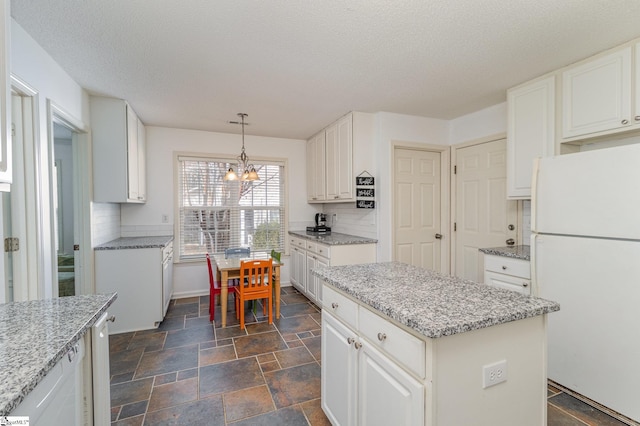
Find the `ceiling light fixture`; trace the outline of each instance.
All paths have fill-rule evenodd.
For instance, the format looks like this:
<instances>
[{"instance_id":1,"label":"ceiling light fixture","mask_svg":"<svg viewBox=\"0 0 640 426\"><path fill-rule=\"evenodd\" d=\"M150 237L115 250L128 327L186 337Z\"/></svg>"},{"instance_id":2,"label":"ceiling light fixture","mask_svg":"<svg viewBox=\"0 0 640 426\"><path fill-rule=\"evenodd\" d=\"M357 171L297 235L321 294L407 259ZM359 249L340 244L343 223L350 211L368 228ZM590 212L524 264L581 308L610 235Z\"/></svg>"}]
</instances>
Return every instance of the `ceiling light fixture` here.
<instances>
[{"instance_id":1,"label":"ceiling light fixture","mask_svg":"<svg viewBox=\"0 0 640 426\"><path fill-rule=\"evenodd\" d=\"M240 156L237 158L238 162L238 171L242 170L242 173L240 177L235 172L231 166L224 177L225 181L233 180L250 181L254 181L260 179L253 164L249 164L249 159L245 152L244 137L244 127L249 124L245 122L245 118L249 115L245 113L238 113L237 115L241 117L241 121L230 121L229 123L242 125L242 147Z\"/></svg>"}]
</instances>

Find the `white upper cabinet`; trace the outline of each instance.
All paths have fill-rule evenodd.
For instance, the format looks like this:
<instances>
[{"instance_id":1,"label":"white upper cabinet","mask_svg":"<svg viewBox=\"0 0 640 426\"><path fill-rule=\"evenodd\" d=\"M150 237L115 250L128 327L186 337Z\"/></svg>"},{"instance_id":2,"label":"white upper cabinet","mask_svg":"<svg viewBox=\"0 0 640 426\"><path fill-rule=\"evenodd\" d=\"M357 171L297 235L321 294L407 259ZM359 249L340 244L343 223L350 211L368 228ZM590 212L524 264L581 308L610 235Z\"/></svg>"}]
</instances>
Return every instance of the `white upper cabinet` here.
<instances>
[{"instance_id":1,"label":"white upper cabinet","mask_svg":"<svg viewBox=\"0 0 640 426\"><path fill-rule=\"evenodd\" d=\"M565 139L625 128L631 126L634 122L631 109L632 95L632 48L628 46L567 69L562 74L562 138Z\"/></svg>"},{"instance_id":2,"label":"white upper cabinet","mask_svg":"<svg viewBox=\"0 0 640 426\"><path fill-rule=\"evenodd\" d=\"M10 69L9 65L10 51L10 0L0 0L2 3L0 6L0 22L2 26L0 33L0 133L0 190L5 191L9 191L9 185L12 181L12 162L11 139L11 108L10 85Z\"/></svg>"},{"instance_id":3,"label":"white upper cabinet","mask_svg":"<svg viewBox=\"0 0 640 426\"><path fill-rule=\"evenodd\" d=\"M145 132L144 126L130 106L123 100L111 98L91 96L91 117L94 185L94 201L99 202L134 203L142 203L146 201Z\"/></svg>"},{"instance_id":4,"label":"white upper cabinet","mask_svg":"<svg viewBox=\"0 0 640 426\"><path fill-rule=\"evenodd\" d=\"M554 155L555 133L555 76L554 75L511 89L507 92L508 112L507 153L508 157L507 166L507 198L512 199L526 199L531 198L531 186L533 162L534 158Z\"/></svg>"},{"instance_id":5,"label":"white upper cabinet","mask_svg":"<svg viewBox=\"0 0 640 426\"><path fill-rule=\"evenodd\" d=\"M326 171L325 160L325 132L324 130L319 133L307 141L307 194L308 202L323 202L326 198L326 188L325 175Z\"/></svg>"},{"instance_id":6,"label":"white upper cabinet","mask_svg":"<svg viewBox=\"0 0 640 426\"><path fill-rule=\"evenodd\" d=\"M307 156L308 202L340 202L355 201L353 164L354 160L354 113L349 113L326 128L307 142ZM371 141L362 137L360 142L369 146ZM322 151L317 148L322 144ZM361 133L369 135L368 131Z\"/></svg>"}]
</instances>

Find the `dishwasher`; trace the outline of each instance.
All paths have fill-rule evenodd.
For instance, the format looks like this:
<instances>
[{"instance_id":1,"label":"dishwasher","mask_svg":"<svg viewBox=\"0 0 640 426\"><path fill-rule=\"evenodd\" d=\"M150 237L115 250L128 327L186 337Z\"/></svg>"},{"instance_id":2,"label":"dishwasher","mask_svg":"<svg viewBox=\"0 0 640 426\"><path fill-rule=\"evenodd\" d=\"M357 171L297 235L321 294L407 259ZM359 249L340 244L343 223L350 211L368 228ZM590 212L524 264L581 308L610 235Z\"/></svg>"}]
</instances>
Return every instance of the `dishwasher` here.
<instances>
[{"instance_id":1,"label":"dishwasher","mask_svg":"<svg viewBox=\"0 0 640 426\"><path fill-rule=\"evenodd\" d=\"M82 362L84 355L84 338L81 338L46 375L41 381L10 414L10 416L29 416L29 425L63 426L84 424L83 416L82 391L83 387Z\"/></svg>"}]
</instances>

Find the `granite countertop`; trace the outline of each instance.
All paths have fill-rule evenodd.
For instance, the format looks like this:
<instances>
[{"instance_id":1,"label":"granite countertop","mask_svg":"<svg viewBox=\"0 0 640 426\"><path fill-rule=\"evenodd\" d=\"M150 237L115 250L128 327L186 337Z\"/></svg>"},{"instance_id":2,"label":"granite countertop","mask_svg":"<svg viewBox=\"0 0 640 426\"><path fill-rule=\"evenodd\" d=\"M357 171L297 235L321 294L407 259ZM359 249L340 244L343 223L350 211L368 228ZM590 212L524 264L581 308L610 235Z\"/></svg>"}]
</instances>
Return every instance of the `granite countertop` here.
<instances>
[{"instance_id":1,"label":"granite countertop","mask_svg":"<svg viewBox=\"0 0 640 426\"><path fill-rule=\"evenodd\" d=\"M518 245L516 246L511 246L488 248L480 248L479 251L486 254L519 259L529 261L530 259L530 246L526 245Z\"/></svg>"},{"instance_id":2,"label":"granite countertop","mask_svg":"<svg viewBox=\"0 0 640 426\"><path fill-rule=\"evenodd\" d=\"M44 377L102 315L117 297L116 293L106 294L73 296L50 299L0 304L0 417L9 414Z\"/></svg>"},{"instance_id":3,"label":"granite countertop","mask_svg":"<svg viewBox=\"0 0 640 426\"><path fill-rule=\"evenodd\" d=\"M289 231L289 234L298 237L309 240L323 243L329 245L343 245L368 244L377 243L377 239L368 238L333 232L323 235L313 234L309 234L305 231Z\"/></svg>"},{"instance_id":4,"label":"granite countertop","mask_svg":"<svg viewBox=\"0 0 640 426\"><path fill-rule=\"evenodd\" d=\"M313 270L314 274L323 279L329 284L385 315L429 338L436 338L456 334L557 311L561 308L557 303L534 297L526 296L516 292L497 288L397 262L388 262L318 268Z\"/></svg>"},{"instance_id":5,"label":"granite countertop","mask_svg":"<svg viewBox=\"0 0 640 426\"><path fill-rule=\"evenodd\" d=\"M95 247L93 248L96 250L108 250L131 249L158 248L163 248L169 244L173 240L174 236L145 236L143 237L124 237L113 240Z\"/></svg>"}]
</instances>

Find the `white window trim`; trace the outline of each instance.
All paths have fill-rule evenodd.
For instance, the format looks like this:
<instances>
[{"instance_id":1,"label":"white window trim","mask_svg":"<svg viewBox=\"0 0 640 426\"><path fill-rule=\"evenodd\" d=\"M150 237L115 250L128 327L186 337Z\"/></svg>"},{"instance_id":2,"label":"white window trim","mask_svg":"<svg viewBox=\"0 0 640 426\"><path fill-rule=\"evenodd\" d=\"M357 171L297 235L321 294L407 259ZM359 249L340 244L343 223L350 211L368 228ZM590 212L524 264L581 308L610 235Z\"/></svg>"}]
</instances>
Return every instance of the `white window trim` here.
<instances>
[{"instance_id":1,"label":"white window trim","mask_svg":"<svg viewBox=\"0 0 640 426\"><path fill-rule=\"evenodd\" d=\"M225 154L174 151L173 184L174 234L174 246L178 247L181 242L180 225L180 210L178 201L179 197L179 171L180 169L179 158L184 158L202 161L226 160L232 163L237 162L237 156ZM261 164L284 165L284 175L282 181L284 185L284 200L285 222L283 225L284 231L284 240L283 255L288 252L288 245L289 203L289 172L288 159L281 157L261 157L251 156L252 162ZM181 259L179 249L174 252L174 263L199 263L204 261L204 256L201 258L189 258Z\"/></svg>"}]
</instances>

